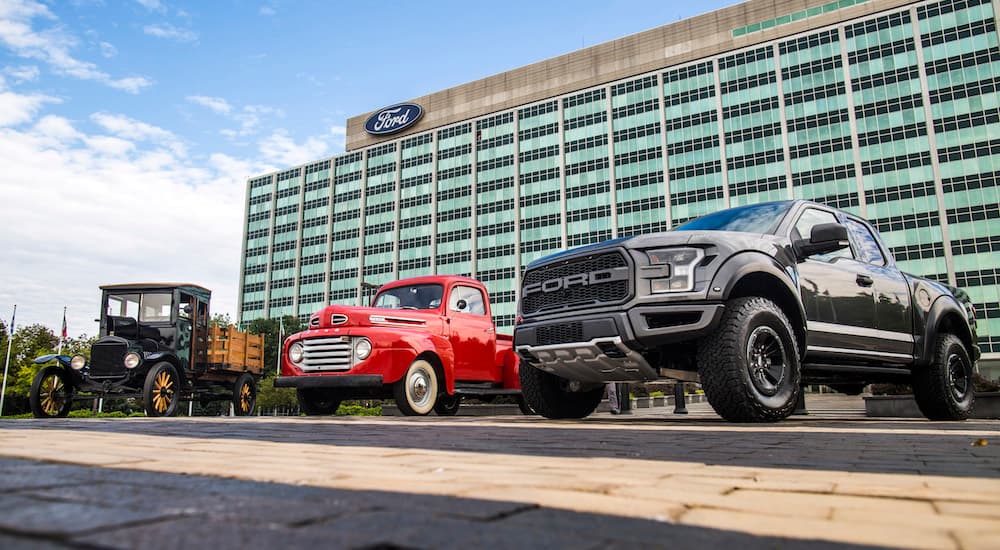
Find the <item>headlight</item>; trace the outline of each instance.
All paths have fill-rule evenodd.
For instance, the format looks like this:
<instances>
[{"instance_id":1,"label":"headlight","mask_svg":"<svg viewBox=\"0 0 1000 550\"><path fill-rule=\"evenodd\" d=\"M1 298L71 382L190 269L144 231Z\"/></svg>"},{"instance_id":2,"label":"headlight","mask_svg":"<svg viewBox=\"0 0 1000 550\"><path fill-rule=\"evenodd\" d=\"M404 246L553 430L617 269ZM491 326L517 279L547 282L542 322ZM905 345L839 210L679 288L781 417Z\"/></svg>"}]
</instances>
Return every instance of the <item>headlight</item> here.
<instances>
[{"instance_id":1,"label":"headlight","mask_svg":"<svg viewBox=\"0 0 1000 550\"><path fill-rule=\"evenodd\" d=\"M75 355L71 360L70 364L73 369L78 371L82 369L86 366L86 358L81 355Z\"/></svg>"},{"instance_id":2,"label":"headlight","mask_svg":"<svg viewBox=\"0 0 1000 550\"><path fill-rule=\"evenodd\" d=\"M127 369L133 369L137 367L141 361L141 357L136 352L131 352L126 354L123 361L124 365Z\"/></svg>"},{"instance_id":3,"label":"headlight","mask_svg":"<svg viewBox=\"0 0 1000 550\"><path fill-rule=\"evenodd\" d=\"M289 348L288 354L291 362L295 364L299 364L303 360L304 351L303 347L301 343L295 342Z\"/></svg>"},{"instance_id":4,"label":"headlight","mask_svg":"<svg viewBox=\"0 0 1000 550\"><path fill-rule=\"evenodd\" d=\"M694 280L695 268L704 256L704 252L697 248L669 248L667 249L653 250L645 252L652 266L661 265L669 266L666 276L650 280L650 290L654 293L681 292L694 290Z\"/></svg>"},{"instance_id":5,"label":"headlight","mask_svg":"<svg viewBox=\"0 0 1000 550\"><path fill-rule=\"evenodd\" d=\"M365 338L359 339L355 345L355 353L358 360L363 360L367 358L370 354L372 350L372 345L370 341Z\"/></svg>"}]
</instances>

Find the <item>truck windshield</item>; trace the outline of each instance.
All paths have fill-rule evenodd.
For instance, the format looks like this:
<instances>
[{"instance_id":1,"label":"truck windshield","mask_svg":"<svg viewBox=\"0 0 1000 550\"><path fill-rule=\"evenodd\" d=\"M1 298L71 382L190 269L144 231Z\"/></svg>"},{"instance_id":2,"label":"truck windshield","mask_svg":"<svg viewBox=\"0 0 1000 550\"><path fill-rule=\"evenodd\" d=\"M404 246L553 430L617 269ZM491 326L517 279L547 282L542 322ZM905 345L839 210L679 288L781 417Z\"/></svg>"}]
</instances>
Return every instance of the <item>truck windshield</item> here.
<instances>
[{"instance_id":1,"label":"truck windshield","mask_svg":"<svg viewBox=\"0 0 1000 550\"><path fill-rule=\"evenodd\" d=\"M170 321L172 295L167 293L146 293L142 294L112 294L108 296L107 307L107 315L111 316L132 318L140 322L157 322Z\"/></svg>"},{"instance_id":2,"label":"truck windshield","mask_svg":"<svg viewBox=\"0 0 1000 550\"><path fill-rule=\"evenodd\" d=\"M768 234L774 231L793 204L790 200L737 207L709 214L683 224L673 229L675 231L727 231Z\"/></svg>"},{"instance_id":3,"label":"truck windshield","mask_svg":"<svg viewBox=\"0 0 1000 550\"><path fill-rule=\"evenodd\" d=\"M423 284L398 287L383 291L376 298L374 307L390 309L434 309L440 307L443 294L443 286L439 284Z\"/></svg>"}]
</instances>

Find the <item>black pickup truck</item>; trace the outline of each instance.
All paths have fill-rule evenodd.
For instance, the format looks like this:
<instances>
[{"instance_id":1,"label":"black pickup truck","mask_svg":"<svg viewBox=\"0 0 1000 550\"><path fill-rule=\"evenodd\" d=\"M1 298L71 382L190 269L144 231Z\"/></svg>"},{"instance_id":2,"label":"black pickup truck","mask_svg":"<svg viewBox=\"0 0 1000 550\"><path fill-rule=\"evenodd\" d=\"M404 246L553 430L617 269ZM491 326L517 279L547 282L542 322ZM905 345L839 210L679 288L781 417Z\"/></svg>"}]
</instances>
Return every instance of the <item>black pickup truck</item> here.
<instances>
[{"instance_id":1,"label":"black pickup truck","mask_svg":"<svg viewBox=\"0 0 1000 550\"><path fill-rule=\"evenodd\" d=\"M665 232L612 240L548 256L530 264L524 273L514 345L522 361L521 386L527 405L548 418L583 418L595 410L606 382L646 381L663 378L700 382L711 405L725 419L736 422L777 421L792 413L803 384L824 384L855 395L869 382L911 383L918 405L928 419L961 420L968 417L974 402L972 377L979 355L974 308L965 292L935 281L902 273L874 228L867 221L846 212L808 201L782 201L739 207L706 215Z\"/></svg>"}]
</instances>

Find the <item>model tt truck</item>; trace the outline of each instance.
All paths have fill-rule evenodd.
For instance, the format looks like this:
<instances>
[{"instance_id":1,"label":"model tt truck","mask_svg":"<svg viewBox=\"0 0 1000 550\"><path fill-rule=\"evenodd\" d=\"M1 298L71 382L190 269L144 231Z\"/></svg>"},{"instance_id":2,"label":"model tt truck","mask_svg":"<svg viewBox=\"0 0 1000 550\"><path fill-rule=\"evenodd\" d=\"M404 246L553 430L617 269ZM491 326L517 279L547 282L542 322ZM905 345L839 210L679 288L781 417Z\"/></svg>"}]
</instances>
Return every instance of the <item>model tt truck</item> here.
<instances>
[{"instance_id":1,"label":"model tt truck","mask_svg":"<svg viewBox=\"0 0 1000 550\"><path fill-rule=\"evenodd\" d=\"M859 393L867 382L911 383L920 410L931 420L964 420L970 413L974 399L972 377L979 355L974 308L965 292L934 281L902 273L872 225L857 216L808 201L786 201L740 207L713 213L666 232L613 240L543 258L529 265L524 276L514 341L523 365L519 373L526 404L548 418L578 418L591 414L599 402L605 381L646 381L662 377L700 382L714 411L731 422L756 422L781 420L791 413L804 383L823 383L848 393Z\"/></svg>"},{"instance_id":2,"label":"model tt truck","mask_svg":"<svg viewBox=\"0 0 1000 550\"><path fill-rule=\"evenodd\" d=\"M432 411L440 415L456 415L463 395L489 399L498 395L520 395L517 357L512 351L512 336L496 334L485 286L472 278L453 276L427 276L397 281L381 287L368 308L329 306L311 316L308 330L289 337L283 347L281 376L275 380L275 386L296 388L301 410L309 415L332 414L344 399L371 398L394 398L400 411L407 415L425 415Z\"/></svg>"},{"instance_id":3,"label":"model tt truck","mask_svg":"<svg viewBox=\"0 0 1000 550\"><path fill-rule=\"evenodd\" d=\"M141 398L148 416L169 416L175 413L181 400L232 400L235 415L248 415L253 412L259 379L263 365L263 337L241 333L232 327L209 327L210 290L191 284L157 283L102 285L99 338L91 347L89 360L86 356L45 355L34 360L40 364L57 362L38 370L28 396L34 417L65 417L75 399L116 398Z\"/></svg>"}]
</instances>

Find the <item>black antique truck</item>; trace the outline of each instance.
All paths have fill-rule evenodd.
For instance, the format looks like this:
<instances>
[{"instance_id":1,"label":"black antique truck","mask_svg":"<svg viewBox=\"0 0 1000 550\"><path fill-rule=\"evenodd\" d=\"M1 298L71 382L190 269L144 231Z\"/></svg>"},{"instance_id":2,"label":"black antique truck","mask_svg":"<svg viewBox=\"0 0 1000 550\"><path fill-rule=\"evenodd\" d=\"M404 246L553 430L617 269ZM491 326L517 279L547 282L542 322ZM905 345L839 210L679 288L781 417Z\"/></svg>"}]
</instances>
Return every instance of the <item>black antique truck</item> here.
<instances>
[{"instance_id":1,"label":"black antique truck","mask_svg":"<svg viewBox=\"0 0 1000 550\"><path fill-rule=\"evenodd\" d=\"M854 395L870 382L911 383L918 406L929 420L961 420L968 417L974 402L972 377L978 356L975 309L966 293L943 283L902 273L872 224L854 215L809 201L785 201L739 207L706 215L665 232L617 239L545 257L528 265L523 280L513 344L522 361L520 376L524 399L535 411L549 418L582 418L595 410L606 382L648 381L662 377L701 383L711 405L720 416L734 422L778 421L792 413L803 384L825 384Z\"/></svg>"},{"instance_id":2,"label":"black antique truck","mask_svg":"<svg viewBox=\"0 0 1000 550\"><path fill-rule=\"evenodd\" d=\"M191 284L169 283L137 283L102 286L99 338L92 346L89 359L83 355L70 356L50 354L34 359L37 364L56 363L41 368L34 378L29 396L32 413L36 418L66 417L75 399L141 398L147 416L170 416L176 413L181 401L197 400L204 403L215 400L232 400L235 415L250 415L254 409L258 383L263 367L263 337L241 333L233 327L210 326L210 290Z\"/></svg>"}]
</instances>

